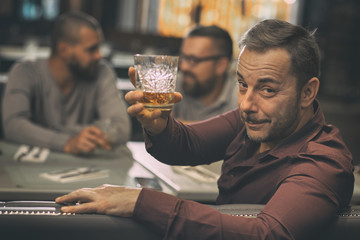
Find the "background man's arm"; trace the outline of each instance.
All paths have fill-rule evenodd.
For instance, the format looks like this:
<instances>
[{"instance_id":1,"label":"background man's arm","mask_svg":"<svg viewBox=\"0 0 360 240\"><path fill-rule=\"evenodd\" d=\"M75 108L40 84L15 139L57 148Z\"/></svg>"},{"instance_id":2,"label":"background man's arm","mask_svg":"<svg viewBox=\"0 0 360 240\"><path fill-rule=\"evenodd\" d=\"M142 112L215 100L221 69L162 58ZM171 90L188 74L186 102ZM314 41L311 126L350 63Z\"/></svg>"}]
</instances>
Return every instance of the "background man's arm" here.
<instances>
[{"instance_id":1,"label":"background man's arm","mask_svg":"<svg viewBox=\"0 0 360 240\"><path fill-rule=\"evenodd\" d=\"M27 77L28 74L33 74L30 72L26 72L26 69L18 65L10 72L3 100L2 114L5 139L8 140L20 143L32 145L36 145L62 151L65 143L71 136L69 133L60 132L45 128L31 121L31 117L33 113L31 113L31 84Z\"/></svg>"},{"instance_id":2,"label":"background man's arm","mask_svg":"<svg viewBox=\"0 0 360 240\"><path fill-rule=\"evenodd\" d=\"M123 95L121 91L117 89L116 84L116 76L113 70L106 64L102 72L101 78L99 83L98 90L97 108L98 114L99 112L100 121L111 118L115 118L121 123L118 128L118 133L117 144L126 143L130 139L131 129L131 125L129 116L126 111L127 106L125 103Z\"/></svg>"}]
</instances>

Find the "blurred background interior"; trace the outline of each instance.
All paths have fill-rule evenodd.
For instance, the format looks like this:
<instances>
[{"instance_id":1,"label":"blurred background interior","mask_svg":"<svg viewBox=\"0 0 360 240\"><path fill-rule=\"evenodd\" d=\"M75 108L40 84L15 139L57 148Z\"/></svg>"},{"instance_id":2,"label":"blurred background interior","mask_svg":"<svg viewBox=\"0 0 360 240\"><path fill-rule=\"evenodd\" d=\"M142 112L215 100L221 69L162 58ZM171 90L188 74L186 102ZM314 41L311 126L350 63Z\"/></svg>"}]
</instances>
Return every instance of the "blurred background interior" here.
<instances>
[{"instance_id":1,"label":"blurred background interior","mask_svg":"<svg viewBox=\"0 0 360 240\"><path fill-rule=\"evenodd\" d=\"M132 88L127 79L127 68L133 64L133 55L137 53L178 55L182 37L188 29L197 24L208 25L215 24L226 29L231 33L235 45L234 62L239 52L236 45L242 33L257 22L267 18L277 18L289 21L311 29L317 29L317 37L322 53L322 66L321 85L319 96L328 123L336 125L342 132L342 136L353 154L355 164L360 163L360 145L357 138L360 134L360 34L358 30L360 23L360 1L356 0L185 0L178 1L170 0L15 0L0 0L0 92L2 93L10 67L16 60L46 57L49 53L49 38L53 22L58 15L69 10L80 10L92 15L101 23L104 31L105 41L101 49L104 56L114 65L118 78L118 87L126 91ZM135 121L133 121L134 129L132 140L141 140L141 135Z\"/></svg>"}]
</instances>

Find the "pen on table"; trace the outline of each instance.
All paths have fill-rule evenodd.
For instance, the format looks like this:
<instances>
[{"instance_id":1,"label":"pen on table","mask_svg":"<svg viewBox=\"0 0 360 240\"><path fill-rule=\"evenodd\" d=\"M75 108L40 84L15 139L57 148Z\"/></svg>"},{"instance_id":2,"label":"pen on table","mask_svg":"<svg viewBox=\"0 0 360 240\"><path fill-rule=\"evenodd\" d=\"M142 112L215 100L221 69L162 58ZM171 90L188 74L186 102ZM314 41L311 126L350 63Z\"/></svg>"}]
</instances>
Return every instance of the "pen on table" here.
<instances>
[{"instance_id":1,"label":"pen on table","mask_svg":"<svg viewBox=\"0 0 360 240\"><path fill-rule=\"evenodd\" d=\"M78 171L78 172L65 175L64 175L60 177L61 179L66 178L78 176L84 175L90 173L98 172L100 171L99 169L89 168L86 170Z\"/></svg>"}]
</instances>

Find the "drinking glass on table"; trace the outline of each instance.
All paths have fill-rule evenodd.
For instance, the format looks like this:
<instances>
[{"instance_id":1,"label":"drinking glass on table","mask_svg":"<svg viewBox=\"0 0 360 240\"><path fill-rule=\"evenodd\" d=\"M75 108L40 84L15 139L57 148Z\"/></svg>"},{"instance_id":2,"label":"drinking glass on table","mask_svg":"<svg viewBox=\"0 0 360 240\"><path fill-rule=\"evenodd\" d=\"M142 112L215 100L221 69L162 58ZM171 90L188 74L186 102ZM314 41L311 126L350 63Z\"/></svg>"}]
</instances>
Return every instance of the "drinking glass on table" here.
<instances>
[{"instance_id":1,"label":"drinking glass on table","mask_svg":"<svg viewBox=\"0 0 360 240\"><path fill-rule=\"evenodd\" d=\"M178 69L178 56L156 55L144 55L136 54L134 57L134 64L136 72L136 88L142 91L144 95L144 99L140 102L149 110L153 110L158 109L164 111L170 111L174 104L173 100L174 96L176 81L176 77Z\"/></svg>"},{"instance_id":2,"label":"drinking glass on table","mask_svg":"<svg viewBox=\"0 0 360 240\"><path fill-rule=\"evenodd\" d=\"M117 143L119 139L121 130L121 126L122 122L120 118L107 118L105 119L96 121L94 125L98 127L105 135L105 138L108 143L113 146L117 145Z\"/></svg>"}]
</instances>

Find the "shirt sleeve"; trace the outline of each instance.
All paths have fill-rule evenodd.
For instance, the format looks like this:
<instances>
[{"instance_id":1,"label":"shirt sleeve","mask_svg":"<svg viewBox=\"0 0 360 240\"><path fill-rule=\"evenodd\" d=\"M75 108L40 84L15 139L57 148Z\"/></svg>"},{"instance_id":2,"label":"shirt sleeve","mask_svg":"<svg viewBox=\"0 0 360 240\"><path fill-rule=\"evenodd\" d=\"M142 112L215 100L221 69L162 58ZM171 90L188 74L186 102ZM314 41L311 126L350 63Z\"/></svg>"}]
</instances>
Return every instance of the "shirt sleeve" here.
<instances>
[{"instance_id":1,"label":"shirt sleeve","mask_svg":"<svg viewBox=\"0 0 360 240\"><path fill-rule=\"evenodd\" d=\"M158 160L167 164L174 165L191 165L208 164L216 161L223 160L227 148L238 132L242 125L240 122L239 112L238 109L215 117L211 119L188 125L182 123L170 116L167 127L162 133L154 136L145 133L145 143L148 152Z\"/></svg>"},{"instance_id":2,"label":"shirt sleeve","mask_svg":"<svg viewBox=\"0 0 360 240\"><path fill-rule=\"evenodd\" d=\"M116 76L114 72L108 64L105 64L99 83L99 87L97 103L97 110L99 114L100 120L111 118L117 118L121 124L118 129L119 136L116 143L126 143L130 139L131 127L130 119L128 115L126 110L127 106L124 100L123 93L117 89L116 84Z\"/></svg>"},{"instance_id":3,"label":"shirt sleeve","mask_svg":"<svg viewBox=\"0 0 360 240\"><path fill-rule=\"evenodd\" d=\"M208 206L192 201L179 199L173 196L147 189L143 189L140 195L136 205L133 217L156 231L166 239L229 239L233 240L240 239L317 239L318 234L334 220L338 206L338 202L334 194L322 184L315 179L307 176L293 176L282 183L273 197L266 205L256 218L250 218L239 216L235 216L224 214Z\"/></svg>"},{"instance_id":4,"label":"shirt sleeve","mask_svg":"<svg viewBox=\"0 0 360 240\"><path fill-rule=\"evenodd\" d=\"M45 128L31 121L31 112L30 105L31 107L32 86L28 76L34 76L36 73L27 66L23 64L16 64L8 76L8 80L5 91L2 110L3 123L5 139L11 141L32 145L46 147L60 151L63 151L63 147L65 143L70 136L69 134Z\"/></svg>"}]
</instances>

